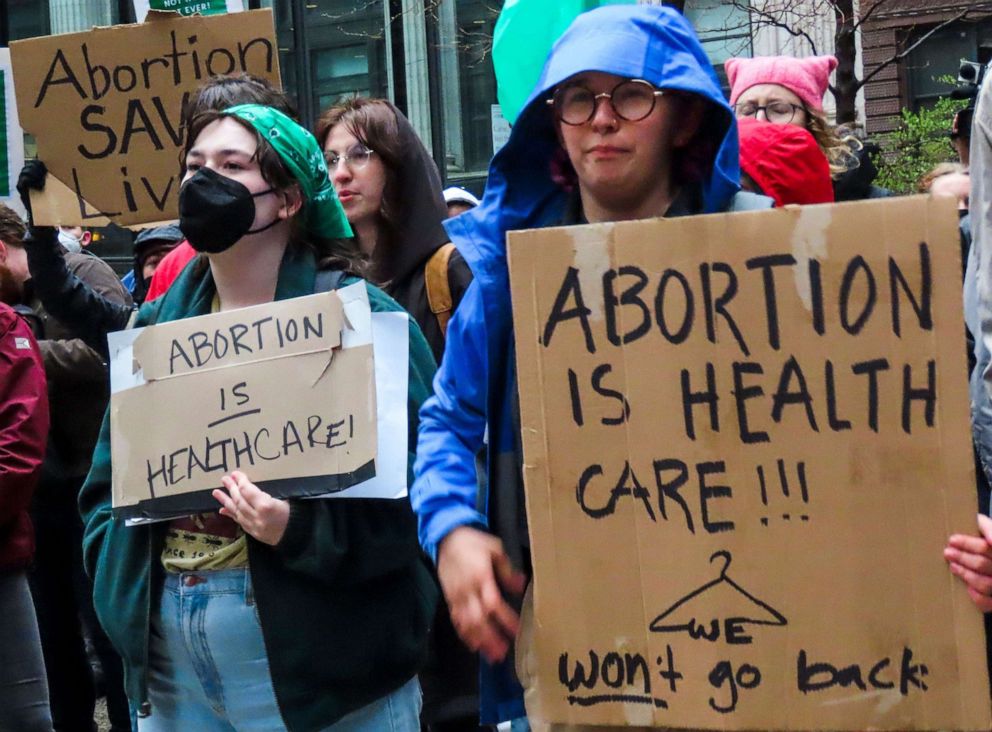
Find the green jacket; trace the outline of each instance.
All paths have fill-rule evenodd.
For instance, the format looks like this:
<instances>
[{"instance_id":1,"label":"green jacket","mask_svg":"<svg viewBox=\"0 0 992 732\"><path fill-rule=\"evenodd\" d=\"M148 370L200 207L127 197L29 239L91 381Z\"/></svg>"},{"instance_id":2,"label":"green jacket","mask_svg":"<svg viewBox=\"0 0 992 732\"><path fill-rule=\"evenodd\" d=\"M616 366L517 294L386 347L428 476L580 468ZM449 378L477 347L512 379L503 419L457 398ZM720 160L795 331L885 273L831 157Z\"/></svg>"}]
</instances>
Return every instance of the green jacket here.
<instances>
[{"instance_id":1,"label":"green jacket","mask_svg":"<svg viewBox=\"0 0 992 732\"><path fill-rule=\"evenodd\" d=\"M248 538L249 566L276 697L285 723L292 732L319 729L401 686L416 674L425 659L427 637L438 593L418 546L415 519L407 500L347 499L292 500L289 524L280 545L272 547ZM129 527L112 516L109 419L105 416L91 470L78 499L84 523L84 562L94 585L94 604L100 621L124 662L126 693L134 706L147 705L147 669L150 617L160 598L163 576L160 560L166 523ZM136 326L208 314L215 291L210 271L195 273L196 267L188 266L165 295L141 308ZM409 407L410 430L408 479L411 484L419 405L428 397L435 366L431 351L414 319L410 318ZM314 257L308 252L288 252L281 265L275 297L276 301L313 293L316 271ZM401 311L400 306L375 287L367 285L372 312ZM349 277L344 284L360 281Z\"/></svg>"}]
</instances>

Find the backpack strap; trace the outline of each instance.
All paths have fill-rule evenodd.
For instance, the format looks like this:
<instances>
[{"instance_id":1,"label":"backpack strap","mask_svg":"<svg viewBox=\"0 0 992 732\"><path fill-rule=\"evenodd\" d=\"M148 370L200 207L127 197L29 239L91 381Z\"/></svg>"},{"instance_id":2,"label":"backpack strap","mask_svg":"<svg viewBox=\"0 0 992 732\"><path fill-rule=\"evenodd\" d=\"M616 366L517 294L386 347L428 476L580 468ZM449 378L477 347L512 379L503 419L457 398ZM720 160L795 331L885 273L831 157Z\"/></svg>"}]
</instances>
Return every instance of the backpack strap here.
<instances>
[{"instance_id":1,"label":"backpack strap","mask_svg":"<svg viewBox=\"0 0 992 732\"><path fill-rule=\"evenodd\" d=\"M425 286L428 302L432 312L436 317L443 336L446 336L447 326L453 310L453 303L448 276L448 269L451 256L455 249L455 244L448 242L437 249L429 259L425 268Z\"/></svg>"},{"instance_id":2,"label":"backpack strap","mask_svg":"<svg viewBox=\"0 0 992 732\"><path fill-rule=\"evenodd\" d=\"M323 293L338 289L346 276L345 272L341 270L324 269L317 271L315 280L314 293Z\"/></svg>"}]
</instances>

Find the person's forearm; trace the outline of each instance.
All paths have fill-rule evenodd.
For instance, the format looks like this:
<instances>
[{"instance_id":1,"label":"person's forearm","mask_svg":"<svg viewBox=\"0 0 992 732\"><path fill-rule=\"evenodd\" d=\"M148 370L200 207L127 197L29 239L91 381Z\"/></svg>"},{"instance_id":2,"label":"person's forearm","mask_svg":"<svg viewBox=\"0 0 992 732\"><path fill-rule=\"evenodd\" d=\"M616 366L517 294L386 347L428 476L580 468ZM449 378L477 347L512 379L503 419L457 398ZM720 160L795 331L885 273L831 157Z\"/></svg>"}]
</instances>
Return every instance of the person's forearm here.
<instances>
[{"instance_id":1,"label":"person's forearm","mask_svg":"<svg viewBox=\"0 0 992 732\"><path fill-rule=\"evenodd\" d=\"M132 306L112 301L95 290L69 270L53 228L39 227L30 230L25 242L34 290L47 312L100 354L104 359L108 359L107 333L125 328L132 313Z\"/></svg>"}]
</instances>

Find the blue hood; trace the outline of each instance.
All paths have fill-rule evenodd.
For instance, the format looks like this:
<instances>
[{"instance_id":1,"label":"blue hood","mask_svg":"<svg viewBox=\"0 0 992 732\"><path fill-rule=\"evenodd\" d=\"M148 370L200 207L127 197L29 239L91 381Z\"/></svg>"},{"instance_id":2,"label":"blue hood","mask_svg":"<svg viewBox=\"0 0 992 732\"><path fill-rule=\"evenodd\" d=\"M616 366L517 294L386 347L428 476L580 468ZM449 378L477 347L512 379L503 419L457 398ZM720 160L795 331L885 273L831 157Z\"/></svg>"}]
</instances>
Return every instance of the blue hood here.
<instances>
[{"instance_id":1,"label":"blue hood","mask_svg":"<svg viewBox=\"0 0 992 732\"><path fill-rule=\"evenodd\" d=\"M689 22L675 10L665 7L634 5L613 5L591 10L579 16L554 46L538 83L507 142L492 160L482 205L450 222L447 229L476 276L485 281L494 267L505 271L505 232L549 225L559 222L567 195L551 178L550 161L558 146L554 120L545 103L555 85L580 72L597 71L646 80L658 87L693 93L708 101L709 128L719 130L722 137L710 177L702 182L703 213L722 212L739 188L738 140L732 112L725 100L714 71Z\"/></svg>"}]
</instances>

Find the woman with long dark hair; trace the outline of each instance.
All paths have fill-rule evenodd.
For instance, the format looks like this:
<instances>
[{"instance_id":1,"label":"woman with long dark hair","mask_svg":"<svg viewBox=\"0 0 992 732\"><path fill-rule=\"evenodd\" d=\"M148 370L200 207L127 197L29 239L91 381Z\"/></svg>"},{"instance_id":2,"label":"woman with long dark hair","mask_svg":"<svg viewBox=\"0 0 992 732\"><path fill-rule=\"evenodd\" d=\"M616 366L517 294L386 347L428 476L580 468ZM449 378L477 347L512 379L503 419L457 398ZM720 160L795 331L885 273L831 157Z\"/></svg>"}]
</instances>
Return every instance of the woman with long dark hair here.
<instances>
[{"instance_id":1,"label":"woman with long dark hair","mask_svg":"<svg viewBox=\"0 0 992 732\"><path fill-rule=\"evenodd\" d=\"M389 101L357 97L340 102L324 112L317 122L315 135L324 152L329 174L361 249L370 264L369 277L412 314L421 327L439 362L443 353L446 324L473 276L460 252L451 246L442 222L448 217L437 167L406 117Z\"/></svg>"}]
</instances>

